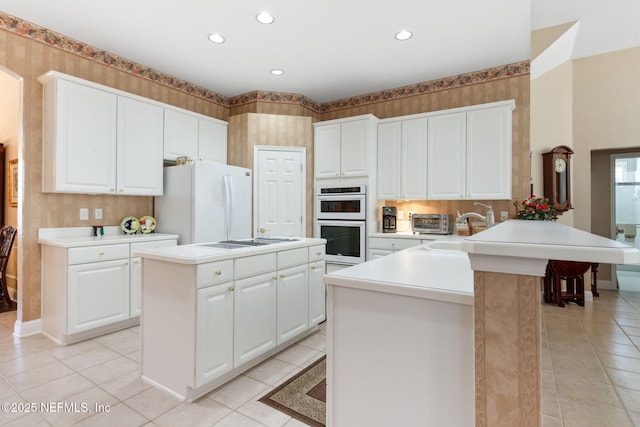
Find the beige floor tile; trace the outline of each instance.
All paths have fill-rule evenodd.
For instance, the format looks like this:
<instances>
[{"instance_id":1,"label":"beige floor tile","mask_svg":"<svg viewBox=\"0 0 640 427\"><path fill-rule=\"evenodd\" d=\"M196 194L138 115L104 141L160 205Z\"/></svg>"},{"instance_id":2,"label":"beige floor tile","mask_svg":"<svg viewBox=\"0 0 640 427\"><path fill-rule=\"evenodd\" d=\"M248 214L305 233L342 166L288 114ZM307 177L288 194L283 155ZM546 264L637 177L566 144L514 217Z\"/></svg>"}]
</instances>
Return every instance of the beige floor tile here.
<instances>
[{"instance_id":1,"label":"beige floor tile","mask_svg":"<svg viewBox=\"0 0 640 427\"><path fill-rule=\"evenodd\" d=\"M140 339L139 332L140 331L129 328L125 329L100 336L94 339L97 342L103 345L108 347L120 341L126 340L130 338L135 338Z\"/></svg>"},{"instance_id":2,"label":"beige floor tile","mask_svg":"<svg viewBox=\"0 0 640 427\"><path fill-rule=\"evenodd\" d=\"M322 353L321 352L312 348L302 345L296 344L275 355L275 358L284 362L298 366L302 366L306 362L311 359L315 358Z\"/></svg>"},{"instance_id":3,"label":"beige floor tile","mask_svg":"<svg viewBox=\"0 0 640 427\"><path fill-rule=\"evenodd\" d=\"M292 418L282 427L308 427L308 425L294 418Z\"/></svg>"},{"instance_id":4,"label":"beige floor tile","mask_svg":"<svg viewBox=\"0 0 640 427\"><path fill-rule=\"evenodd\" d=\"M610 378L613 385L617 387L622 387L636 390L640 391L640 374L638 373L614 369L608 368L606 370Z\"/></svg>"},{"instance_id":5,"label":"beige floor tile","mask_svg":"<svg viewBox=\"0 0 640 427\"><path fill-rule=\"evenodd\" d=\"M319 351L324 352L326 351L326 336L318 334L312 334L298 343L301 345L306 346Z\"/></svg>"},{"instance_id":6,"label":"beige floor tile","mask_svg":"<svg viewBox=\"0 0 640 427\"><path fill-rule=\"evenodd\" d=\"M80 371L100 364L113 359L120 357L120 354L104 347L91 350L60 360L65 364L76 371Z\"/></svg>"},{"instance_id":7,"label":"beige floor tile","mask_svg":"<svg viewBox=\"0 0 640 427\"><path fill-rule=\"evenodd\" d=\"M40 367L58 361L54 357L44 352L38 352L0 363L0 374L6 377L11 376L24 371Z\"/></svg>"},{"instance_id":8,"label":"beige floor tile","mask_svg":"<svg viewBox=\"0 0 640 427\"><path fill-rule=\"evenodd\" d=\"M42 413L41 415L53 426L58 427L64 427L74 425L79 422L93 416L104 408L110 408L118 404L118 400L107 392L96 386L64 399L62 402L68 405L60 410Z\"/></svg>"},{"instance_id":9,"label":"beige floor tile","mask_svg":"<svg viewBox=\"0 0 640 427\"><path fill-rule=\"evenodd\" d=\"M560 407L562 415L562 419L565 427L623 427L629 427L633 426L632 422L628 415L626 410L622 408L610 408L588 404L580 404L572 399L567 399L560 396Z\"/></svg>"},{"instance_id":10,"label":"beige floor tile","mask_svg":"<svg viewBox=\"0 0 640 427\"><path fill-rule=\"evenodd\" d=\"M629 412L629 416L630 416L635 427L640 427L640 412L630 411Z\"/></svg>"},{"instance_id":11,"label":"beige floor tile","mask_svg":"<svg viewBox=\"0 0 640 427\"><path fill-rule=\"evenodd\" d=\"M124 356L119 356L118 358L112 359L100 364L81 371L80 373L97 385L104 383L111 380L115 377L118 377L131 372L139 372L139 364Z\"/></svg>"},{"instance_id":12,"label":"beige floor tile","mask_svg":"<svg viewBox=\"0 0 640 427\"><path fill-rule=\"evenodd\" d=\"M98 413L78 423L77 426L106 427L111 427L115 426L122 427L136 427L144 425L149 421L138 413L123 403L120 403L110 408L109 412Z\"/></svg>"},{"instance_id":13,"label":"beige floor tile","mask_svg":"<svg viewBox=\"0 0 640 427\"><path fill-rule=\"evenodd\" d=\"M94 384L78 373L72 374L52 381L26 391L22 392L22 396L31 402L60 402L69 397L94 387Z\"/></svg>"},{"instance_id":14,"label":"beige floor tile","mask_svg":"<svg viewBox=\"0 0 640 427\"><path fill-rule=\"evenodd\" d=\"M563 399L572 401L577 404L584 404L585 406L623 408L623 406L618 397L613 386L605 383L588 381L582 378L570 378L558 379L556 385L558 396L562 396Z\"/></svg>"},{"instance_id":15,"label":"beige floor tile","mask_svg":"<svg viewBox=\"0 0 640 427\"><path fill-rule=\"evenodd\" d=\"M8 377L7 380L16 391L21 392L69 375L73 374L73 371L65 365L57 361L55 362Z\"/></svg>"},{"instance_id":16,"label":"beige floor tile","mask_svg":"<svg viewBox=\"0 0 640 427\"><path fill-rule=\"evenodd\" d=\"M292 372L299 367L276 359L268 359L245 373L246 376L254 379L268 385L275 385Z\"/></svg>"},{"instance_id":17,"label":"beige floor tile","mask_svg":"<svg viewBox=\"0 0 640 427\"><path fill-rule=\"evenodd\" d=\"M633 358L604 353L599 354L602 363L605 367L633 372L640 373L640 359Z\"/></svg>"},{"instance_id":18,"label":"beige floor tile","mask_svg":"<svg viewBox=\"0 0 640 427\"><path fill-rule=\"evenodd\" d=\"M48 350L45 352L60 360L67 359L80 354L90 352L88 351L99 349L104 349L104 346L92 340L90 340L81 342L65 346L58 346L54 348Z\"/></svg>"},{"instance_id":19,"label":"beige floor tile","mask_svg":"<svg viewBox=\"0 0 640 427\"><path fill-rule=\"evenodd\" d=\"M631 411L640 412L640 390L634 390L620 387L616 388L616 389L626 409Z\"/></svg>"},{"instance_id":20,"label":"beige floor tile","mask_svg":"<svg viewBox=\"0 0 640 427\"><path fill-rule=\"evenodd\" d=\"M208 398L202 398L192 403L182 403L154 420L155 424L161 427L202 427L214 425L233 412L231 409Z\"/></svg>"},{"instance_id":21,"label":"beige floor tile","mask_svg":"<svg viewBox=\"0 0 640 427\"><path fill-rule=\"evenodd\" d=\"M213 426L218 427L264 427L262 424L240 413L236 412L232 412L232 413Z\"/></svg>"},{"instance_id":22,"label":"beige floor tile","mask_svg":"<svg viewBox=\"0 0 640 427\"><path fill-rule=\"evenodd\" d=\"M542 427L563 427L563 424L561 419L548 415L544 414L542 416Z\"/></svg>"},{"instance_id":23,"label":"beige floor tile","mask_svg":"<svg viewBox=\"0 0 640 427\"><path fill-rule=\"evenodd\" d=\"M269 387L268 385L245 375L241 375L228 383L208 394L207 397L234 410L259 395L264 394Z\"/></svg>"},{"instance_id":24,"label":"beige floor tile","mask_svg":"<svg viewBox=\"0 0 640 427\"><path fill-rule=\"evenodd\" d=\"M152 420L174 408L182 402L178 398L163 391L152 387L127 399L124 401L129 407L133 408L148 419Z\"/></svg>"},{"instance_id":25,"label":"beige floor tile","mask_svg":"<svg viewBox=\"0 0 640 427\"><path fill-rule=\"evenodd\" d=\"M123 375L101 384L100 386L118 399L123 401L152 387L151 385L143 381L140 377L139 371L136 370Z\"/></svg>"},{"instance_id":26,"label":"beige floor tile","mask_svg":"<svg viewBox=\"0 0 640 427\"><path fill-rule=\"evenodd\" d=\"M237 411L255 420L268 427L281 427L292 418L291 417L259 401L252 400L241 406Z\"/></svg>"},{"instance_id":27,"label":"beige floor tile","mask_svg":"<svg viewBox=\"0 0 640 427\"><path fill-rule=\"evenodd\" d=\"M50 425L38 412L34 413L27 414L17 419L13 420L8 424L4 424L5 425L9 425L12 427L50 427ZM0 418L0 426L1 424L4 420Z\"/></svg>"},{"instance_id":28,"label":"beige floor tile","mask_svg":"<svg viewBox=\"0 0 640 427\"><path fill-rule=\"evenodd\" d=\"M613 343L605 343L591 342L597 353L605 353L612 354L620 356L631 357L638 359L640 359L640 350L634 345L621 344Z\"/></svg>"},{"instance_id":29,"label":"beige floor tile","mask_svg":"<svg viewBox=\"0 0 640 427\"><path fill-rule=\"evenodd\" d=\"M141 340L139 335L135 335L137 336L127 337L104 345L112 350L124 355L140 350L141 346Z\"/></svg>"}]
</instances>

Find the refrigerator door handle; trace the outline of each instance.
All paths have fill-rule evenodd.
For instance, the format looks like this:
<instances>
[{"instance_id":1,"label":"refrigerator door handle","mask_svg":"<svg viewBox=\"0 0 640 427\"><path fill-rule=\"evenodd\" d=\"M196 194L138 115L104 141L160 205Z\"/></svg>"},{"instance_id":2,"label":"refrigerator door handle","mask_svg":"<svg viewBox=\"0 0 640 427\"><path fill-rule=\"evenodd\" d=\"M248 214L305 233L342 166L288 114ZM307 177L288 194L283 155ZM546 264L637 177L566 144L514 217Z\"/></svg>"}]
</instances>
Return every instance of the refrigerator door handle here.
<instances>
[{"instance_id":1,"label":"refrigerator door handle","mask_svg":"<svg viewBox=\"0 0 640 427\"><path fill-rule=\"evenodd\" d=\"M229 239L232 222L232 212L233 192L232 177L229 175L224 175L223 178L224 185L225 203L225 218L226 238Z\"/></svg>"}]
</instances>

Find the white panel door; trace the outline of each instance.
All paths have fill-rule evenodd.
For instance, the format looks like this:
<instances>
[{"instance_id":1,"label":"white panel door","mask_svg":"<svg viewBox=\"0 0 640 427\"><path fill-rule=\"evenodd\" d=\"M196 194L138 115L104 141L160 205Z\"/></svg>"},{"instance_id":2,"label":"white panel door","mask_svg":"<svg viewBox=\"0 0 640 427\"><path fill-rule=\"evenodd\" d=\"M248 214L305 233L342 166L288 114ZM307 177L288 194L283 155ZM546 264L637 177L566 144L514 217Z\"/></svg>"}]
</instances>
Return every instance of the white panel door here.
<instances>
[{"instance_id":1,"label":"white panel door","mask_svg":"<svg viewBox=\"0 0 640 427\"><path fill-rule=\"evenodd\" d=\"M236 281L234 295L234 368L260 355L276 346L276 277L274 272Z\"/></svg>"},{"instance_id":2,"label":"white panel door","mask_svg":"<svg viewBox=\"0 0 640 427\"><path fill-rule=\"evenodd\" d=\"M407 200L422 200L427 199L427 118L420 118L402 121L402 149L401 198Z\"/></svg>"},{"instance_id":3,"label":"white panel door","mask_svg":"<svg viewBox=\"0 0 640 427\"><path fill-rule=\"evenodd\" d=\"M107 92L59 79L57 105L58 109L56 159L56 188L52 191L105 194L114 193L116 182L116 140L117 96ZM46 188L51 184L45 183Z\"/></svg>"},{"instance_id":4,"label":"white panel door","mask_svg":"<svg viewBox=\"0 0 640 427\"><path fill-rule=\"evenodd\" d=\"M68 317L67 334L76 333L128 319L130 315L129 258L117 260L69 266L68 271L69 277L68 300Z\"/></svg>"},{"instance_id":5,"label":"white panel door","mask_svg":"<svg viewBox=\"0 0 640 427\"><path fill-rule=\"evenodd\" d=\"M314 130L314 172L316 178L335 178L339 177L341 172L340 167L340 163L341 127L340 123L329 125L317 126Z\"/></svg>"},{"instance_id":6,"label":"white panel door","mask_svg":"<svg viewBox=\"0 0 640 427\"><path fill-rule=\"evenodd\" d=\"M429 199L462 199L466 197L465 179L466 173L466 112L440 115L428 118L428 175L427 182Z\"/></svg>"},{"instance_id":7,"label":"white panel door","mask_svg":"<svg viewBox=\"0 0 640 427\"><path fill-rule=\"evenodd\" d=\"M400 121L395 122L378 124L378 145L377 149L378 159L377 179L378 197L379 200L396 200L400 199L400 190L401 184L400 179L402 163L401 162L402 138L402 125Z\"/></svg>"},{"instance_id":8,"label":"white panel door","mask_svg":"<svg viewBox=\"0 0 640 427\"><path fill-rule=\"evenodd\" d=\"M233 368L233 328L234 296L232 282L225 284L199 289L197 295L196 328L196 341L195 384L198 387L227 372Z\"/></svg>"},{"instance_id":9,"label":"white panel door","mask_svg":"<svg viewBox=\"0 0 640 427\"><path fill-rule=\"evenodd\" d=\"M277 294L277 346L283 343L308 329L309 310L308 281L308 264L305 264L278 271Z\"/></svg>"},{"instance_id":10,"label":"white panel door","mask_svg":"<svg viewBox=\"0 0 640 427\"><path fill-rule=\"evenodd\" d=\"M284 150L258 149L257 202L255 209L257 213L257 235L261 235L260 228L266 229L264 234L272 236L278 236L301 237L305 235L304 227L303 206L305 199L305 189L302 184L303 178L303 152L299 150L294 151Z\"/></svg>"},{"instance_id":11,"label":"white panel door","mask_svg":"<svg viewBox=\"0 0 640 427\"><path fill-rule=\"evenodd\" d=\"M346 122L341 124L341 177L369 176L369 163L368 148L370 136L370 130L371 122L369 119Z\"/></svg>"},{"instance_id":12,"label":"white panel door","mask_svg":"<svg viewBox=\"0 0 640 427\"><path fill-rule=\"evenodd\" d=\"M467 196L474 199L507 199L511 198L512 128L512 109L508 106L471 111L467 113Z\"/></svg>"},{"instance_id":13,"label":"white panel door","mask_svg":"<svg viewBox=\"0 0 640 427\"><path fill-rule=\"evenodd\" d=\"M118 96L117 157L117 194L146 195L163 195L163 150L164 128L164 110L159 106L124 97Z\"/></svg>"}]
</instances>

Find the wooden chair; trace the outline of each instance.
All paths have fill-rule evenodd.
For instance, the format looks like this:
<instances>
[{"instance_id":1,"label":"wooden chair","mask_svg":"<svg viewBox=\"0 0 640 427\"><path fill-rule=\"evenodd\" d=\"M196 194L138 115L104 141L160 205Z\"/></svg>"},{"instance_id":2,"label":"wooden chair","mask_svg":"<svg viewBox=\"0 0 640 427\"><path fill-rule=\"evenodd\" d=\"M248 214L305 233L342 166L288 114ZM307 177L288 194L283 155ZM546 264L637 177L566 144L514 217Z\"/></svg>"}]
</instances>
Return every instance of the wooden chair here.
<instances>
[{"instance_id":1,"label":"wooden chair","mask_svg":"<svg viewBox=\"0 0 640 427\"><path fill-rule=\"evenodd\" d=\"M578 262L570 261L550 260L547 266L547 270L544 283L545 293L544 298L545 302L554 303L563 308L565 301L576 302L579 306L584 306L584 274L592 267L592 263L588 262ZM561 280L565 280L566 284L566 288L565 292L562 291Z\"/></svg>"},{"instance_id":2,"label":"wooden chair","mask_svg":"<svg viewBox=\"0 0 640 427\"><path fill-rule=\"evenodd\" d=\"M6 273L9 257L11 252L17 229L10 226L2 226L0 229L0 266L2 293L6 302L10 306L12 306L13 302L10 297L8 291Z\"/></svg>"}]
</instances>

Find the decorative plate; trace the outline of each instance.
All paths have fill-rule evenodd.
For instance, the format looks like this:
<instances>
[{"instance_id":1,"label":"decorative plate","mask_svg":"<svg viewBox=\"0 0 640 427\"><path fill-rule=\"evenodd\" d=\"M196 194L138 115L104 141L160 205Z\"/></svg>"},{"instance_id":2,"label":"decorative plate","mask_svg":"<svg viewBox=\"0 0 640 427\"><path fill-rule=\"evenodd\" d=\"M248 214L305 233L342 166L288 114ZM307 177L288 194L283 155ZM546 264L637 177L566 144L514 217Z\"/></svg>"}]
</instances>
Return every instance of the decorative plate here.
<instances>
[{"instance_id":1,"label":"decorative plate","mask_svg":"<svg viewBox=\"0 0 640 427\"><path fill-rule=\"evenodd\" d=\"M121 223L121 228L125 234L133 234L137 232L140 228L140 224L137 218L132 216L131 216L124 218Z\"/></svg>"},{"instance_id":2,"label":"decorative plate","mask_svg":"<svg viewBox=\"0 0 640 427\"><path fill-rule=\"evenodd\" d=\"M139 218L139 223L141 232L147 234L145 233L150 233L154 231L156 227L156 220L151 216L144 216Z\"/></svg>"}]
</instances>

